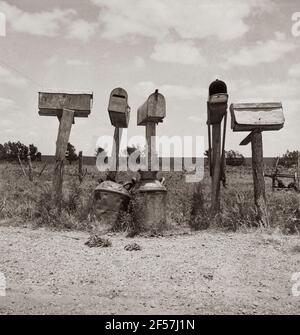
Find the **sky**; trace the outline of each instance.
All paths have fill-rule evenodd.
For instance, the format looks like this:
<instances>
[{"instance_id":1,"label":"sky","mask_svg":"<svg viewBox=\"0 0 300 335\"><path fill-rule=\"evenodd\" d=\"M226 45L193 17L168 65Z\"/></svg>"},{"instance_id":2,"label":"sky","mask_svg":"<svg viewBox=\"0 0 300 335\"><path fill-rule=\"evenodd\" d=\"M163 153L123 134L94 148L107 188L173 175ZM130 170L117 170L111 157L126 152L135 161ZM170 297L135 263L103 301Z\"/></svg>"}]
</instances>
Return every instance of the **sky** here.
<instances>
[{"instance_id":1,"label":"sky","mask_svg":"<svg viewBox=\"0 0 300 335\"><path fill-rule=\"evenodd\" d=\"M156 88L166 97L167 113L164 123L157 126L157 136L204 136L207 147L206 106L209 84L217 78L225 81L228 87L229 103L250 102L282 102L286 121L283 130L263 133L264 156L278 156L289 150L300 149L300 33L295 35L297 21L300 4L299 0L229 0L225 1L193 0L39 0L0 0L0 20L6 17L6 36L0 36L0 143L12 140L19 140L26 144L35 143L43 154L54 154L59 121L54 117L42 117L38 115L38 91L61 91L94 92L93 111L88 119L77 119L71 133L70 142L85 155L93 155L98 137L112 135L114 130L110 123L107 110L110 91L117 87L123 87L128 92L131 115L127 136L144 136L145 128L137 125L137 109ZM247 156L252 155L250 146L242 147L238 145L248 133L232 133L229 116L226 143L226 150L237 150Z\"/></svg>"}]
</instances>

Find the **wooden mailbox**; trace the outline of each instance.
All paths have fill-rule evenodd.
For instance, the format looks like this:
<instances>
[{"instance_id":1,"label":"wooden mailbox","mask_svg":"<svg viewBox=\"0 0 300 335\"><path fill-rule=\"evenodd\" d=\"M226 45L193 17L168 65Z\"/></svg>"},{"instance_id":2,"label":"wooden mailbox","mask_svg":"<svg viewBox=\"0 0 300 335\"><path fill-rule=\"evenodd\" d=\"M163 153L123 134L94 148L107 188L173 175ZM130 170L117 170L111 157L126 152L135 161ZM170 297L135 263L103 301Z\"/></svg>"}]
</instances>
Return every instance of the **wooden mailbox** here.
<instances>
[{"instance_id":1,"label":"wooden mailbox","mask_svg":"<svg viewBox=\"0 0 300 335\"><path fill-rule=\"evenodd\" d=\"M280 130L284 125L285 120L284 118L282 104L280 103L242 103L238 104L231 104L230 109L232 118L231 128L232 126L233 131L265 131Z\"/></svg>"},{"instance_id":2,"label":"wooden mailbox","mask_svg":"<svg viewBox=\"0 0 300 335\"><path fill-rule=\"evenodd\" d=\"M117 128L127 128L129 123L130 113L130 108L128 105L128 95L126 91L122 88L116 88L111 92L110 97L108 109L109 115L111 122L112 125Z\"/></svg>"},{"instance_id":3,"label":"wooden mailbox","mask_svg":"<svg viewBox=\"0 0 300 335\"><path fill-rule=\"evenodd\" d=\"M44 116L56 116L60 118L62 114L63 109L69 109L74 111L74 117L88 117L91 112L93 98L93 94L89 94L85 93L81 94L69 93L59 93L39 92L39 115Z\"/></svg>"},{"instance_id":4,"label":"wooden mailbox","mask_svg":"<svg viewBox=\"0 0 300 335\"><path fill-rule=\"evenodd\" d=\"M164 96L157 91L156 89L155 93L151 94L147 100L138 110L137 120L137 124L140 125L144 126L148 123L158 123L162 122L166 115L166 102Z\"/></svg>"}]
</instances>

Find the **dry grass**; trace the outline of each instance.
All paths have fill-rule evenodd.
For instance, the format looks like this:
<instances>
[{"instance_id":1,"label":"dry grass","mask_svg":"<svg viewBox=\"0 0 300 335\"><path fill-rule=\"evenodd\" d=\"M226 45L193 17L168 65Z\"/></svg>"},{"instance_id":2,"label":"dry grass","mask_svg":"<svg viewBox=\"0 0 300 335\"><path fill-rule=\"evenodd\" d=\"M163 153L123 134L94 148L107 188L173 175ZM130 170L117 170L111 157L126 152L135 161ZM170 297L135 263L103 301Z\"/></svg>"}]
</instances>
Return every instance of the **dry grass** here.
<instances>
[{"instance_id":1,"label":"dry grass","mask_svg":"<svg viewBox=\"0 0 300 335\"><path fill-rule=\"evenodd\" d=\"M269 229L279 229L285 233L299 233L300 219L296 216L297 202L297 194L291 191L280 191L272 192L270 182L266 179L270 219L270 227L262 227L258 221L253 202L252 172L250 167L227 167L227 188L223 190L222 213L213 219L209 215L210 187L210 179L206 175L202 183L201 194L195 194L194 190L195 184L186 183L184 173L178 172L163 173L168 191L167 215L168 225L171 229L181 230L187 227L197 230L209 227L225 230L245 230L254 227ZM64 195L62 215L58 215L52 202L51 189L51 182L53 166L48 166L39 179L38 174L43 165L37 163L34 167L35 177L34 182L30 182L22 174L18 165L14 164L0 164L0 185L1 189L0 200L0 220L9 221L16 223L32 223L36 226L45 226L62 229L77 229L91 231L96 219L93 213L93 191L103 174L99 173L94 166L88 166L84 181L80 184L77 175L77 165L67 166L64 187ZM114 230L122 230L134 235L139 230L131 211L123 216ZM127 181L136 175L133 173L120 173L119 180ZM196 213L193 209L199 198L203 199L200 205L200 212Z\"/></svg>"}]
</instances>

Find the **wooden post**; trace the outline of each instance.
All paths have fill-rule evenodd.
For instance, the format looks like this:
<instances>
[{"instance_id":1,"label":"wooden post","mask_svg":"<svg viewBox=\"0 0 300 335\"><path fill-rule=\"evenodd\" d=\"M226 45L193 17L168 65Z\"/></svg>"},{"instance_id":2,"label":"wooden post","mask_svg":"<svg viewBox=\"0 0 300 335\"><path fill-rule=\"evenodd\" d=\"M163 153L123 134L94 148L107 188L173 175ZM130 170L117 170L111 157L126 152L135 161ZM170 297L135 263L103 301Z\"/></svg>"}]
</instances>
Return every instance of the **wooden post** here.
<instances>
[{"instance_id":1,"label":"wooden post","mask_svg":"<svg viewBox=\"0 0 300 335\"><path fill-rule=\"evenodd\" d=\"M29 172L29 179L32 183L33 179L33 174L32 163L30 154L29 153L27 157Z\"/></svg>"},{"instance_id":2,"label":"wooden post","mask_svg":"<svg viewBox=\"0 0 300 335\"><path fill-rule=\"evenodd\" d=\"M156 149L155 136L156 138L156 124L153 122L147 122L146 127L146 138L147 144L148 164L148 171L152 171L153 168L154 170L154 165L152 159L152 154L154 158L155 157Z\"/></svg>"},{"instance_id":3,"label":"wooden post","mask_svg":"<svg viewBox=\"0 0 300 335\"><path fill-rule=\"evenodd\" d=\"M252 164L254 187L254 193L255 207L256 205L259 220L266 226L269 224L269 220L267 206L266 202L265 185L264 173L263 162L263 150L262 133L258 131L252 133L251 145L252 151Z\"/></svg>"},{"instance_id":4,"label":"wooden post","mask_svg":"<svg viewBox=\"0 0 300 335\"><path fill-rule=\"evenodd\" d=\"M298 205L297 212L299 219L300 217L300 152L298 149L298 156L297 165L297 169L298 181L297 179L298 185L297 184L298 191Z\"/></svg>"},{"instance_id":5,"label":"wooden post","mask_svg":"<svg viewBox=\"0 0 300 335\"><path fill-rule=\"evenodd\" d=\"M82 183L83 179L83 153L84 152L80 151L78 157L78 172L79 182Z\"/></svg>"},{"instance_id":6,"label":"wooden post","mask_svg":"<svg viewBox=\"0 0 300 335\"><path fill-rule=\"evenodd\" d=\"M26 177L27 176L24 168L22 162L20 158L20 154L18 152L17 156L18 160L19 163L24 176Z\"/></svg>"},{"instance_id":7,"label":"wooden post","mask_svg":"<svg viewBox=\"0 0 300 335\"><path fill-rule=\"evenodd\" d=\"M212 127L212 173L211 206L211 213L214 217L220 210L220 191L221 169L221 124L214 124Z\"/></svg>"},{"instance_id":8,"label":"wooden post","mask_svg":"<svg viewBox=\"0 0 300 335\"><path fill-rule=\"evenodd\" d=\"M109 171L108 175L110 179L116 181L117 177L117 174L119 170L119 162L120 144L120 140L122 136L123 130L123 128L115 127L114 136L114 140L113 144L112 153L113 164L112 165L113 169Z\"/></svg>"},{"instance_id":9,"label":"wooden post","mask_svg":"<svg viewBox=\"0 0 300 335\"><path fill-rule=\"evenodd\" d=\"M59 212L61 212L62 200L62 190L63 184L64 168L65 156L72 126L74 118L74 110L64 109L63 110L62 116L60 120L59 130L56 145L56 162L54 172L53 185L53 189L55 200L56 205Z\"/></svg>"}]
</instances>

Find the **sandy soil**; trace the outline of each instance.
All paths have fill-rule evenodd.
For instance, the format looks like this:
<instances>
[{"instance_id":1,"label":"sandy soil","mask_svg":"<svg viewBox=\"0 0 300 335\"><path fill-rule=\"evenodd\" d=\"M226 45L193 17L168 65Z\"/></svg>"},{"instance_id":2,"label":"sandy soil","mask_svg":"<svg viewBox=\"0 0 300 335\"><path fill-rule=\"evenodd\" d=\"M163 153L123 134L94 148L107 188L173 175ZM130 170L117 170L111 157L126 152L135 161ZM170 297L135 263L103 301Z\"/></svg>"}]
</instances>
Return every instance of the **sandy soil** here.
<instances>
[{"instance_id":1,"label":"sandy soil","mask_svg":"<svg viewBox=\"0 0 300 335\"><path fill-rule=\"evenodd\" d=\"M110 236L112 247L106 248L90 248L84 245L88 238L88 234L79 232L54 232L43 229L33 230L26 228L0 227L0 270L5 274L7 281L6 297L0 297L0 314L231 314L235 313L240 314L300 314L300 297L293 297L291 276L295 272L300 272L300 250L296 248L300 243L299 236L268 235L256 232L244 234L240 233L201 232L194 234L156 238L140 238L128 239L121 235ZM141 251L125 251L124 247L134 241L142 247Z\"/></svg>"}]
</instances>

